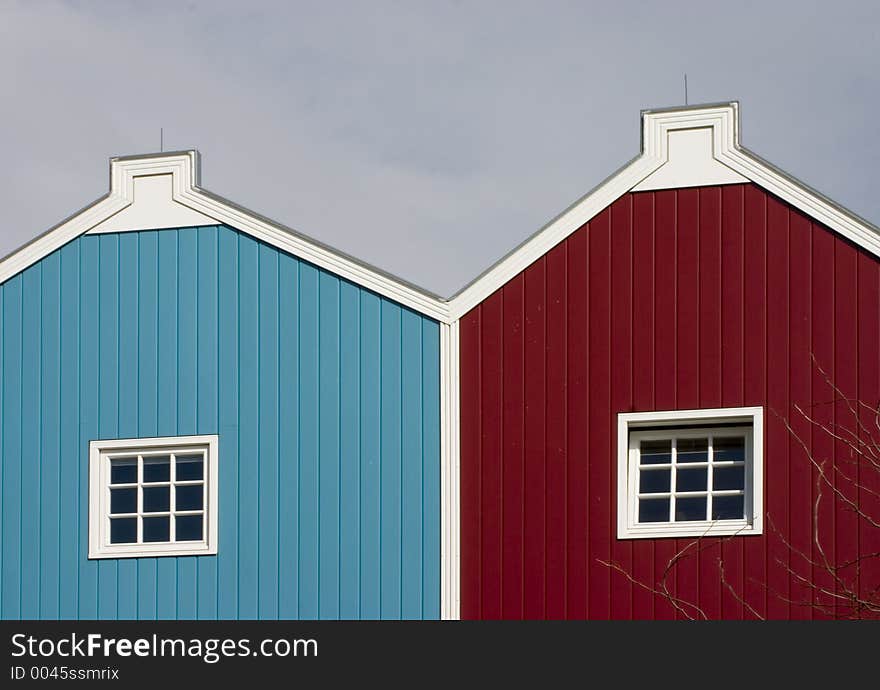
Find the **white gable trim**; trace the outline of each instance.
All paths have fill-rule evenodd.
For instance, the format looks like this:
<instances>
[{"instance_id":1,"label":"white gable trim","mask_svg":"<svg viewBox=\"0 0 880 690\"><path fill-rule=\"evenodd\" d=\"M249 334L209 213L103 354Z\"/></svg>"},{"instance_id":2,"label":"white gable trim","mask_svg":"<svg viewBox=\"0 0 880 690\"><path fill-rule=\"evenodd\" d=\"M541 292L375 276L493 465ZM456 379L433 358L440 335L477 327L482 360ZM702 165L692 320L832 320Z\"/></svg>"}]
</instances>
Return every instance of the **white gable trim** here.
<instances>
[{"instance_id":1,"label":"white gable trim","mask_svg":"<svg viewBox=\"0 0 880 690\"><path fill-rule=\"evenodd\" d=\"M694 186L753 182L867 250L880 257L880 230L739 145L739 114L737 102L642 112L642 153L594 189L448 300L440 297L272 221L199 187L199 159L196 151L174 152L111 159L111 188L108 194L0 261L0 284L83 233L118 232L223 223L441 322L451 324L627 192Z\"/></svg>"},{"instance_id":2,"label":"white gable trim","mask_svg":"<svg viewBox=\"0 0 880 690\"><path fill-rule=\"evenodd\" d=\"M748 182L746 178L718 160L713 145L713 127L700 127L698 128L673 130L665 134L668 151L666 163L634 187L631 191L641 191L714 185L733 184Z\"/></svg>"},{"instance_id":3,"label":"white gable trim","mask_svg":"<svg viewBox=\"0 0 880 690\"><path fill-rule=\"evenodd\" d=\"M210 224L225 224L364 287L438 321L448 322L448 306L442 299L355 259L343 254L199 188L199 159L196 150L110 159L111 188L109 194L23 247L0 261L0 284L82 234L194 226Z\"/></svg>"},{"instance_id":4,"label":"white gable trim","mask_svg":"<svg viewBox=\"0 0 880 690\"><path fill-rule=\"evenodd\" d=\"M173 199L174 174L170 173L136 176L133 180L133 199L129 206L89 230L87 234L112 233L159 229L193 227L216 224L217 220L191 209Z\"/></svg>"},{"instance_id":5,"label":"white gable trim","mask_svg":"<svg viewBox=\"0 0 880 690\"><path fill-rule=\"evenodd\" d=\"M717 104L642 112L642 153L636 158L602 183L451 298L449 302L450 319L458 319L626 193L632 191L753 182L880 258L880 229L843 208L739 145L739 111L737 102ZM708 148L701 151L695 145L701 143ZM709 129L712 136L702 135Z\"/></svg>"}]
</instances>

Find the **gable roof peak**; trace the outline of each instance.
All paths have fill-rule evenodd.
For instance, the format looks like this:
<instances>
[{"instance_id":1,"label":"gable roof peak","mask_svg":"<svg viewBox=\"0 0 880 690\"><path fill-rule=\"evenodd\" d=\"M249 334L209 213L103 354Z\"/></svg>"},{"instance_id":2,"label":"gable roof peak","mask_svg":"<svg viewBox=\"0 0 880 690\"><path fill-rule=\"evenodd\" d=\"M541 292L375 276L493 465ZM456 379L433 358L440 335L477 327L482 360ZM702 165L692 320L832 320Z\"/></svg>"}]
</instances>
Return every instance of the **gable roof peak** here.
<instances>
[{"instance_id":1,"label":"gable roof peak","mask_svg":"<svg viewBox=\"0 0 880 690\"><path fill-rule=\"evenodd\" d=\"M876 256L880 258L880 229L743 147L740 142L740 114L738 101L724 102L641 110L641 153L564 211L453 296L450 300L450 317L454 319L463 315L618 199L629 192L749 183L757 185Z\"/></svg>"}]
</instances>

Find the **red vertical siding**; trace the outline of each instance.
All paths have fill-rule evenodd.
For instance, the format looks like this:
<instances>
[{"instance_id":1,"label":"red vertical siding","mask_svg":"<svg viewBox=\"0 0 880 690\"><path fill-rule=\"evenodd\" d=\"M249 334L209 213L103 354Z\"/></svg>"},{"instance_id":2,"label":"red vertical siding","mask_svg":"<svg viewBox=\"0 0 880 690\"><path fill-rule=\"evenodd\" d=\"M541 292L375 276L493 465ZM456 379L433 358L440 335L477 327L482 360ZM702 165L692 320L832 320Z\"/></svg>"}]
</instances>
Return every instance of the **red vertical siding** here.
<instances>
[{"instance_id":1,"label":"red vertical siding","mask_svg":"<svg viewBox=\"0 0 880 690\"><path fill-rule=\"evenodd\" d=\"M721 270L720 299L722 310L720 315L721 375L720 403L722 407L744 407L744 329L745 309L744 260L745 248L744 215L745 199L743 186L721 187L721 247L720 262ZM718 617L740 619L744 614L743 598L745 584L743 567L744 557L744 539L722 541L720 554L725 582L731 586L721 586L721 607Z\"/></svg>"},{"instance_id":2,"label":"red vertical siding","mask_svg":"<svg viewBox=\"0 0 880 690\"><path fill-rule=\"evenodd\" d=\"M858 436L857 415L849 413L858 395L859 363L853 355L858 352L858 331L860 324L858 318L858 264L859 252L850 244L840 242L835 247L835 359L834 384L841 394L834 396L837 401L834 407L835 421L839 428L844 428L854 436ZM859 555L859 518L846 502L855 502L858 498L858 482L847 481L847 476L858 478L859 467L864 467L865 463L846 463L844 471L835 478L835 489L844 500L835 500L834 494L826 489L822 496L823 507L834 508L834 519L819 524L833 524L833 531L822 545L827 554L830 550L832 562L845 563L855 562ZM847 443L836 441L834 453L837 458L854 458ZM848 568L841 574L845 578L859 577L855 568ZM871 571L870 565L877 560L876 556L865 563ZM833 397L826 384L827 397ZM814 559L819 560L822 556L815 554ZM876 407L876 398L870 402Z\"/></svg>"},{"instance_id":3,"label":"red vertical siding","mask_svg":"<svg viewBox=\"0 0 880 690\"><path fill-rule=\"evenodd\" d=\"M609 438L613 453L613 440L616 434L616 419L610 410L625 409L632 407L632 271L632 196L627 195L612 207L611 248L611 304L610 409L606 408L602 417L602 425L596 429L596 435L601 434ZM632 592L628 580L614 576L611 580L611 619L631 618L632 614ZM628 572L633 572L633 544L631 540L619 540L611 537L611 560ZM612 497L616 494L616 473L612 467L607 478L607 490Z\"/></svg>"},{"instance_id":4,"label":"red vertical siding","mask_svg":"<svg viewBox=\"0 0 880 690\"><path fill-rule=\"evenodd\" d=\"M754 405L765 406L765 535L706 540L665 579L672 592L711 618L817 618L832 614L833 597L803 583L808 580L834 592L835 583L815 562L821 555L813 541L812 516L821 483L806 454L840 456L846 450L797 411L825 424L873 425L870 410L853 414L845 402L835 402L834 386L847 396L875 403L880 396L880 272L877 260L751 184L627 194L466 315L461 324L462 616L468 618L681 618L670 602L643 589L605 563L615 563L639 582L657 584L674 554L691 540L617 540L616 535L616 421L618 412ZM820 537L823 549L839 562L879 548L877 531L866 528L827 487L821 495ZM838 477L833 490L880 513L877 478L867 479L861 492ZM880 574L863 566L855 580L864 593L880 584ZM785 428L786 417L798 438Z\"/></svg>"},{"instance_id":5,"label":"red vertical siding","mask_svg":"<svg viewBox=\"0 0 880 690\"><path fill-rule=\"evenodd\" d=\"M676 220L677 244L678 255L675 274L677 299L670 313L657 315L661 318L668 318L677 324L677 332L676 403L676 408L691 409L700 407L700 337L699 324L700 302L700 265L699 203L700 189L686 189L678 193L678 212ZM676 590L683 592L691 592L698 598L700 589L699 572L700 560L698 555L681 560L676 570ZM675 553L688 547L692 540L688 539L673 539ZM682 611L676 617L682 617Z\"/></svg>"},{"instance_id":6,"label":"red vertical siding","mask_svg":"<svg viewBox=\"0 0 880 690\"><path fill-rule=\"evenodd\" d=\"M481 457L481 475L478 483L479 489L481 520L480 548L481 567L480 594L483 616L498 619L501 615L501 588L496 584L503 581L502 560L502 447L503 443L502 410L504 391L504 377L502 351L503 338L501 334L502 322L503 293L499 292L487 299L482 306L481 322L483 334L480 343L481 347L479 373L482 418L479 442Z\"/></svg>"},{"instance_id":7,"label":"red vertical siding","mask_svg":"<svg viewBox=\"0 0 880 690\"><path fill-rule=\"evenodd\" d=\"M589 469L588 520L587 542L589 562L588 617L602 619L610 617L611 571L604 563L610 562L614 526L611 517L613 493L609 491L613 474L610 463L591 463L590 458L595 455L607 457L611 454L610 413L611 259L611 210L606 210L598 215L591 224L591 232L586 233L590 240L590 260L586 279L590 303L590 335L588 356L590 371L589 402L590 415L587 445L590 450L587 459Z\"/></svg>"},{"instance_id":8,"label":"red vertical siding","mask_svg":"<svg viewBox=\"0 0 880 690\"><path fill-rule=\"evenodd\" d=\"M744 367L743 374L744 406L754 406L766 404L767 358L767 305L766 301L767 279L767 196L755 186L746 186L743 191L744 201L743 218L744 254L743 301L744 309L743 332L743 351ZM743 539L744 564L743 600L744 616L747 620L767 617L767 550L766 539ZM765 481L764 505L768 504ZM765 453L767 448L767 437L765 428Z\"/></svg>"},{"instance_id":9,"label":"red vertical siding","mask_svg":"<svg viewBox=\"0 0 880 690\"><path fill-rule=\"evenodd\" d=\"M632 262L633 267L645 267L645 270L633 270L632 283L632 360L643 364L632 369L632 405L637 408L654 408L654 348L655 274L653 256L655 249L655 231L654 222L655 204L653 195L636 195L633 199L632 240L633 249ZM654 582L655 551L653 542L648 540L637 540L632 543L633 555L632 573L637 581ZM633 612L639 612L640 618L651 618L655 615L654 596L646 589L636 588L632 593Z\"/></svg>"},{"instance_id":10,"label":"red vertical siding","mask_svg":"<svg viewBox=\"0 0 880 690\"><path fill-rule=\"evenodd\" d=\"M587 596L589 573L589 558L586 535L589 527L588 506L589 467L587 460L589 454L588 435L583 431L589 427L589 359L583 355L589 348L589 296L582 277L588 271L589 261L588 234L580 233L572 237L568 245L567 288L567 317L568 325L566 358L567 366L567 447L568 451L567 502L567 574L566 581L567 603L566 616L570 618L585 618L588 610Z\"/></svg>"},{"instance_id":11,"label":"red vertical siding","mask_svg":"<svg viewBox=\"0 0 880 690\"><path fill-rule=\"evenodd\" d=\"M859 363L859 399L867 402L880 401L880 361L874 356L880 337L880 279L873 259L861 253L858 259L858 345L857 356ZM859 494L859 500L863 510L870 515L880 515L880 473L865 472L861 477L862 489ZM880 531L862 522L859 535L861 553L880 553ZM880 573L875 570L863 570L860 575L859 584L861 596L866 596L871 592L880 591ZM870 429L874 419L871 409L864 407L859 410L860 427L859 435L863 440L867 435L863 429Z\"/></svg>"},{"instance_id":12,"label":"red vertical siding","mask_svg":"<svg viewBox=\"0 0 880 690\"><path fill-rule=\"evenodd\" d=\"M797 414L795 404L804 410L810 405L812 369L810 355L812 350L810 321L811 311L811 228L809 220L797 212L789 212L789 275L790 279L788 324L789 340L789 405L787 411L792 426L803 442L803 446L788 434L790 452L788 486L790 511L789 534L790 545L799 553L810 554L812 549L812 522L802 519L794 512L802 506L812 506L813 479L807 451L811 450L812 436L809 422L801 415ZM792 583L791 591L793 600L804 605L792 605L790 612L791 619L808 619L812 617L812 592L800 584L813 578L811 565L803 558L790 557L790 567L798 580Z\"/></svg>"},{"instance_id":13,"label":"red vertical siding","mask_svg":"<svg viewBox=\"0 0 880 690\"><path fill-rule=\"evenodd\" d=\"M835 237L829 233L813 233L812 242L813 261L812 312L812 351L826 372L832 376L834 371L836 343L835 326L835 262L826 259L835 255ZM828 387L823 374L815 367L811 367L811 394L818 404L814 405L811 414L817 423L825 425L834 424L834 406L822 403L832 398L832 392ZM831 457L835 449L833 438L823 433L811 434L810 443L814 455L822 458ZM823 521L818 525L821 543L827 543L834 533L834 512L825 510L823 514ZM834 590L833 579L821 569L813 569L813 579L822 587ZM810 476L814 489L817 472L811 467ZM820 596L815 598L820 605L829 603ZM804 419L797 421L802 428ZM817 618L823 618L822 613L818 612Z\"/></svg>"},{"instance_id":14,"label":"red vertical siding","mask_svg":"<svg viewBox=\"0 0 880 690\"><path fill-rule=\"evenodd\" d=\"M789 341L788 318L790 306L789 285L789 209L775 198L767 197L767 293L761 298L767 305L767 378L766 401L768 421L765 431L765 449L768 461L765 467L765 500L773 503L773 510L768 518L767 531L769 536L766 587L775 594L768 597L767 615L771 618L789 618L790 582L790 554L782 545L789 537L789 449L790 435L782 425L773 422L776 414L787 415L789 404ZM775 487L784 487L781 491Z\"/></svg>"},{"instance_id":15,"label":"red vertical siding","mask_svg":"<svg viewBox=\"0 0 880 690\"><path fill-rule=\"evenodd\" d=\"M545 441L546 392L545 380L546 304L546 278L545 261L541 258L525 275L525 407L524 411L525 457L524 475L525 486L524 519L522 533L524 556L524 573L523 606L525 619L543 618L546 614L545 603L545 556L546 552L545 511L546 502Z\"/></svg>"},{"instance_id":16,"label":"red vertical siding","mask_svg":"<svg viewBox=\"0 0 880 690\"><path fill-rule=\"evenodd\" d=\"M568 406L567 391L567 282L566 277L568 244L564 243L551 250L546 256L547 317L546 332L546 389L548 393L545 402L546 443L545 450L546 510L545 533L546 557L545 616L551 619L565 618L566 608L567 521L567 410Z\"/></svg>"},{"instance_id":17,"label":"red vertical siding","mask_svg":"<svg viewBox=\"0 0 880 690\"><path fill-rule=\"evenodd\" d=\"M460 399L460 414L463 423L460 434L461 457L468 460L460 465L460 501L461 519L463 527L460 554L462 575L460 584L462 601L466 603L467 618L483 618L481 587L483 578L482 561L482 500L480 494L482 467L482 450L480 446L482 409L483 405L480 376L482 307L478 307L463 318L460 325L460 351L469 353L460 362L461 392L467 391ZM526 617L534 617L534 612L526 612Z\"/></svg>"},{"instance_id":18,"label":"red vertical siding","mask_svg":"<svg viewBox=\"0 0 880 690\"><path fill-rule=\"evenodd\" d=\"M502 501L502 558L501 567L503 575L501 593L502 616L506 618L520 618L523 614L523 583L524 561L523 543L524 505L524 410L525 406L524 385L524 280L521 274L511 281L503 296L503 356L504 389L502 417L503 426Z\"/></svg>"},{"instance_id":19,"label":"red vertical siding","mask_svg":"<svg viewBox=\"0 0 880 690\"><path fill-rule=\"evenodd\" d=\"M651 330L654 335L654 361L644 361L644 367L652 367L654 374L654 405L648 405L643 409L673 409L677 408L678 346L678 330L675 316L678 292L677 275L678 235L677 231L678 195L675 191L665 190L649 195L636 195L654 199L655 212L654 219L654 265L655 279L652 286L654 305L654 316ZM654 545L654 577L648 582L657 583L663 580L674 592L678 575L675 570L667 573L667 565L677 551L676 541L668 539L652 542L641 540ZM677 612L670 602L647 592L653 604L655 619L676 619ZM646 608L644 618L650 618L651 611Z\"/></svg>"}]
</instances>

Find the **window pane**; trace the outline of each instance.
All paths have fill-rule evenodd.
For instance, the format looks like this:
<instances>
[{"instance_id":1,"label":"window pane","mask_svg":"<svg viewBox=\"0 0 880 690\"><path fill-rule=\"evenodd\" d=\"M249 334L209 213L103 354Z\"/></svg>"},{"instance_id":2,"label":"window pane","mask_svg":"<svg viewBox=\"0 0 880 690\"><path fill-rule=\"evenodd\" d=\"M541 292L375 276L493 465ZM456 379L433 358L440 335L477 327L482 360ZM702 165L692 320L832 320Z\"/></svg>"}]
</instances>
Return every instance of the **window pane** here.
<instances>
[{"instance_id":1,"label":"window pane","mask_svg":"<svg viewBox=\"0 0 880 690\"><path fill-rule=\"evenodd\" d=\"M137 512L137 488L128 488L126 489L111 489L111 505L110 510L111 514L132 513Z\"/></svg>"},{"instance_id":2,"label":"window pane","mask_svg":"<svg viewBox=\"0 0 880 690\"><path fill-rule=\"evenodd\" d=\"M157 456L143 459L144 466L143 471L144 475L143 480L145 483L170 481L170 456Z\"/></svg>"},{"instance_id":3,"label":"window pane","mask_svg":"<svg viewBox=\"0 0 880 690\"><path fill-rule=\"evenodd\" d=\"M137 539L137 518L121 518L110 520L110 540L112 544L127 543L135 543Z\"/></svg>"},{"instance_id":4,"label":"window pane","mask_svg":"<svg viewBox=\"0 0 880 690\"><path fill-rule=\"evenodd\" d=\"M190 455L188 456L176 456L176 479L181 481L190 480L201 480L203 477L203 455Z\"/></svg>"},{"instance_id":5,"label":"window pane","mask_svg":"<svg viewBox=\"0 0 880 690\"><path fill-rule=\"evenodd\" d=\"M745 441L744 437L724 437L713 439L714 461L741 461L745 460Z\"/></svg>"},{"instance_id":6,"label":"window pane","mask_svg":"<svg viewBox=\"0 0 880 690\"><path fill-rule=\"evenodd\" d=\"M691 521L706 520L707 501L707 497L693 497L689 498L676 498L676 513L675 517L676 521Z\"/></svg>"},{"instance_id":7,"label":"window pane","mask_svg":"<svg viewBox=\"0 0 880 690\"><path fill-rule=\"evenodd\" d=\"M111 461L111 484L137 483L137 458L120 458Z\"/></svg>"},{"instance_id":8,"label":"window pane","mask_svg":"<svg viewBox=\"0 0 880 690\"><path fill-rule=\"evenodd\" d=\"M193 541L202 539L202 515L194 516L182 516L176 517L176 541Z\"/></svg>"},{"instance_id":9,"label":"window pane","mask_svg":"<svg viewBox=\"0 0 880 690\"><path fill-rule=\"evenodd\" d=\"M687 438L687 439L677 439L677 463L708 462L708 438Z\"/></svg>"},{"instance_id":10,"label":"window pane","mask_svg":"<svg viewBox=\"0 0 880 690\"><path fill-rule=\"evenodd\" d=\"M708 482L708 468L697 468L689 469L677 468L676 485L676 492L701 491L706 491Z\"/></svg>"},{"instance_id":11,"label":"window pane","mask_svg":"<svg viewBox=\"0 0 880 690\"><path fill-rule=\"evenodd\" d=\"M166 542L170 540L170 517L149 517L143 519L143 538L144 542Z\"/></svg>"},{"instance_id":12,"label":"window pane","mask_svg":"<svg viewBox=\"0 0 880 690\"><path fill-rule=\"evenodd\" d=\"M667 469L655 470L643 470L640 471L639 493L658 493L670 491L671 470Z\"/></svg>"},{"instance_id":13,"label":"window pane","mask_svg":"<svg viewBox=\"0 0 880 690\"><path fill-rule=\"evenodd\" d=\"M661 499L639 499L639 523L662 522L669 522L669 498Z\"/></svg>"},{"instance_id":14,"label":"window pane","mask_svg":"<svg viewBox=\"0 0 880 690\"><path fill-rule=\"evenodd\" d=\"M175 505L177 510L201 510L203 503L203 485L199 485L183 486L177 486L175 490L176 492Z\"/></svg>"},{"instance_id":15,"label":"window pane","mask_svg":"<svg viewBox=\"0 0 880 690\"><path fill-rule=\"evenodd\" d=\"M640 446L640 460L641 464L666 464L671 463L671 440L643 440Z\"/></svg>"},{"instance_id":16,"label":"window pane","mask_svg":"<svg viewBox=\"0 0 880 690\"><path fill-rule=\"evenodd\" d=\"M737 467L717 467L713 468L713 490L744 490L744 480L745 466L739 466Z\"/></svg>"},{"instance_id":17,"label":"window pane","mask_svg":"<svg viewBox=\"0 0 880 690\"><path fill-rule=\"evenodd\" d=\"M744 519L744 498L741 494L740 496L719 496L713 497L712 520L739 519Z\"/></svg>"},{"instance_id":18,"label":"window pane","mask_svg":"<svg viewBox=\"0 0 880 690\"><path fill-rule=\"evenodd\" d=\"M163 487L145 487L143 490L143 512L157 512L168 511L170 507L170 487L165 486Z\"/></svg>"}]
</instances>

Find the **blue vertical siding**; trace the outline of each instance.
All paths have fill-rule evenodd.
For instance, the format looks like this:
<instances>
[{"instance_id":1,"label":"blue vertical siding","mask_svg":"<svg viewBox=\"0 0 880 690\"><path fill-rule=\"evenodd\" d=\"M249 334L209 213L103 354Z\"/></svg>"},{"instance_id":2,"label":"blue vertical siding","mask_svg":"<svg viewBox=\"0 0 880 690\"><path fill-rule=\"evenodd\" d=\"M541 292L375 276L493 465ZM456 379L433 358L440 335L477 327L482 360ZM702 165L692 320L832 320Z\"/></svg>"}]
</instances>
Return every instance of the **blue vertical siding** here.
<instances>
[{"instance_id":1,"label":"blue vertical siding","mask_svg":"<svg viewBox=\"0 0 880 690\"><path fill-rule=\"evenodd\" d=\"M201 228L198 232L197 284L204 284L212 287L198 291L196 309L197 328L196 333L197 346L196 357L196 429L218 428L218 233L212 228ZM197 602L196 617L200 619L211 619L218 617L218 574L216 558L197 558Z\"/></svg>"},{"instance_id":2,"label":"blue vertical siding","mask_svg":"<svg viewBox=\"0 0 880 690\"><path fill-rule=\"evenodd\" d=\"M381 383L381 300L375 295L362 296L360 313L361 331L360 349L361 353L360 380L361 399L360 420L360 515L361 525L381 524L381 498L380 475L382 450L380 435L382 414L381 409L382 390ZM380 618L381 586L380 557L381 535L376 531L360 529L361 575L360 591L367 593L361 600L361 616L372 619Z\"/></svg>"},{"instance_id":3,"label":"blue vertical siding","mask_svg":"<svg viewBox=\"0 0 880 690\"><path fill-rule=\"evenodd\" d=\"M225 226L82 236L0 286L0 538L0 614L4 618L437 618L439 614L439 336L437 323ZM88 444L91 439L217 433L220 439L219 544L217 556L88 560Z\"/></svg>"},{"instance_id":4,"label":"blue vertical siding","mask_svg":"<svg viewBox=\"0 0 880 690\"><path fill-rule=\"evenodd\" d=\"M59 444L60 482L58 506L61 533L59 555L59 619L74 619L78 617L79 605L78 587L80 550L85 543L85 535L81 529L81 516L86 506L81 507L79 490L81 473L84 469L80 460L79 419L68 411L80 409L80 359L79 341L80 319L80 248L78 243L73 243L60 250L60 341Z\"/></svg>"},{"instance_id":5,"label":"blue vertical siding","mask_svg":"<svg viewBox=\"0 0 880 690\"><path fill-rule=\"evenodd\" d=\"M22 276L17 276L5 284L3 291L3 418L2 422L3 480L3 514L2 573L2 599L3 613L11 618L21 618L22 541L21 537L22 501L28 497L23 495L22 478L21 426L22 412L21 398L22 356L22 312L21 308L22 290ZM39 573L38 564L34 563L33 575Z\"/></svg>"},{"instance_id":6,"label":"blue vertical siding","mask_svg":"<svg viewBox=\"0 0 880 690\"><path fill-rule=\"evenodd\" d=\"M159 317L158 298L159 291L158 256L158 233L154 232L138 233L138 261L136 273L138 289L137 371L138 375L138 436L158 436L158 350ZM137 599L137 617L143 619L157 619L157 558L137 559L138 594Z\"/></svg>"}]
</instances>

